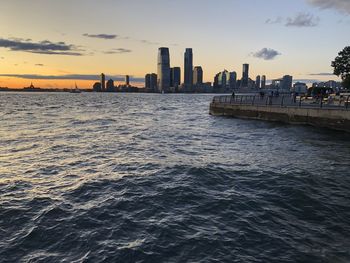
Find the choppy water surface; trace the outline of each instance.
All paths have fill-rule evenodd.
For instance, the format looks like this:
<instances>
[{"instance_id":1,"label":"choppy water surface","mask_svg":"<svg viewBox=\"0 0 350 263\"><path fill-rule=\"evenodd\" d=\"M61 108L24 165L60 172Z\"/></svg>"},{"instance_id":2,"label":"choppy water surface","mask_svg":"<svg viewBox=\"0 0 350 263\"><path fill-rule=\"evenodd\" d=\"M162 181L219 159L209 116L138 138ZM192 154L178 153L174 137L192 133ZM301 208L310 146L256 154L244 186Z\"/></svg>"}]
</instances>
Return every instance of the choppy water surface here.
<instances>
[{"instance_id":1,"label":"choppy water surface","mask_svg":"<svg viewBox=\"0 0 350 263\"><path fill-rule=\"evenodd\" d=\"M348 134L306 127L209 116L208 108L211 95L90 94L0 93L0 262L316 262L350 262L350 140Z\"/></svg>"}]
</instances>

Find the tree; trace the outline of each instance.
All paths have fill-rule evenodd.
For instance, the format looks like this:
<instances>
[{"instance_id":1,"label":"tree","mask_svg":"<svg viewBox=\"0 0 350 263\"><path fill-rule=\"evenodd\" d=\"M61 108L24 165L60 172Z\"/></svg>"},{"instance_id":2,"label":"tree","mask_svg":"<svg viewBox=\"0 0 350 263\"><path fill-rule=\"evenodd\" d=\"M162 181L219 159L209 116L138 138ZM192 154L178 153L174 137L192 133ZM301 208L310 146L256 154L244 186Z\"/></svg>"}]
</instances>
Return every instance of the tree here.
<instances>
[{"instance_id":1,"label":"tree","mask_svg":"<svg viewBox=\"0 0 350 263\"><path fill-rule=\"evenodd\" d=\"M346 46L343 50L339 52L337 57L335 59L331 64L334 69L334 74L341 77L343 82L343 87L347 89L350 89L350 46Z\"/></svg>"}]
</instances>

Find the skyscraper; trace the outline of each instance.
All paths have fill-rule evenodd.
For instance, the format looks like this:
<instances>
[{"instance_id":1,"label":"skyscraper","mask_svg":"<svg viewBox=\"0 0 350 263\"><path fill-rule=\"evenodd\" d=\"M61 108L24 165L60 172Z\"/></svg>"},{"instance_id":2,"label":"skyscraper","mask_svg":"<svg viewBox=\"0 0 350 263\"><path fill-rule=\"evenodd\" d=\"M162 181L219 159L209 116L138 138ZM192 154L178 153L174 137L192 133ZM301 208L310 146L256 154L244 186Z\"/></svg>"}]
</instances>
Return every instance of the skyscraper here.
<instances>
[{"instance_id":1,"label":"skyscraper","mask_svg":"<svg viewBox=\"0 0 350 263\"><path fill-rule=\"evenodd\" d=\"M157 74L153 73L151 74L147 74L145 77L145 87L148 93L149 92L155 92L157 89Z\"/></svg>"},{"instance_id":2,"label":"skyscraper","mask_svg":"<svg viewBox=\"0 0 350 263\"><path fill-rule=\"evenodd\" d=\"M242 78L241 83L241 88L245 88L248 87L249 73L249 64L243 64Z\"/></svg>"},{"instance_id":3,"label":"skyscraper","mask_svg":"<svg viewBox=\"0 0 350 263\"><path fill-rule=\"evenodd\" d=\"M237 78L237 74L234 70L233 72L230 72L229 75L229 83L230 89L232 92L235 88L236 90Z\"/></svg>"},{"instance_id":4,"label":"skyscraper","mask_svg":"<svg viewBox=\"0 0 350 263\"><path fill-rule=\"evenodd\" d=\"M157 81L158 91L161 92L168 92L170 88L170 62L169 49L165 47L161 47L158 51L158 68Z\"/></svg>"},{"instance_id":5,"label":"skyscraper","mask_svg":"<svg viewBox=\"0 0 350 263\"><path fill-rule=\"evenodd\" d=\"M105 80L105 76L102 72L101 74L101 88L102 92L105 92L106 91Z\"/></svg>"},{"instance_id":6,"label":"skyscraper","mask_svg":"<svg viewBox=\"0 0 350 263\"><path fill-rule=\"evenodd\" d=\"M261 89L265 89L266 87L266 76L264 75L262 75L261 82Z\"/></svg>"},{"instance_id":7,"label":"skyscraper","mask_svg":"<svg viewBox=\"0 0 350 263\"><path fill-rule=\"evenodd\" d=\"M260 75L258 75L257 77L256 75L255 87L256 89L260 89L261 86L260 81Z\"/></svg>"},{"instance_id":8,"label":"skyscraper","mask_svg":"<svg viewBox=\"0 0 350 263\"><path fill-rule=\"evenodd\" d=\"M201 66L196 66L195 68L194 66L193 75L193 84L195 85L202 84L203 82L203 71Z\"/></svg>"},{"instance_id":9,"label":"skyscraper","mask_svg":"<svg viewBox=\"0 0 350 263\"><path fill-rule=\"evenodd\" d=\"M174 67L172 68L171 69L171 87L174 87L176 89L180 86L181 82L181 71L180 67Z\"/></svg>"},{"instance_id":10,"label":"skyscraper","mask_svg":"<svg viewBox=\"0 0 350 263\"><path fill-rule=\"evenodd\" d=\"M191 88L191 87L193 83L193 56L192 49L190 48L186 48L184 56L184 83L186 87L187 88Z\"/></svg>"}]
</instances>

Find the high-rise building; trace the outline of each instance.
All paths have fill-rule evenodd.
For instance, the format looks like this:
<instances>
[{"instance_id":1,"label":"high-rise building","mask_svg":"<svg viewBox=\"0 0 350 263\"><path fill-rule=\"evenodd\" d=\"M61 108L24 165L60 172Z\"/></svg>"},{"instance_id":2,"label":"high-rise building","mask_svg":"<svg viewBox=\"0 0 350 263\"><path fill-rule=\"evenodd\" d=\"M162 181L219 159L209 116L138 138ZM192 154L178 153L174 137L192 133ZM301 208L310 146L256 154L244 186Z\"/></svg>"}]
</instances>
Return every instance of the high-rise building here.
<instances>
[{"instance_id":1,"label":"high-rise building","mask_svg":"<svg viewBox=\"0 0 350 263\"><path fill-rule=\"evenodd\" d=\"M148 92L155 92L157 89L157 74L153 73L149 74L148 73L145 77L145 87L147 91Z\"/></svg>"},{"instance_id":2,"label":"high-rise building","mask_svg":"<svg viewBox=\"0 0 350 263\"><path fill-rule=\"evenodd\" d=\"M266 76L264 75L262 75L261 80L261 89L265 89L266 87Z\"/></svg>"},{"instance_id":3,"label":"high-rise building","mask_svg":"<svg viewBox=\"0 0 350 263\"><path fill-rule=\"evenodd\" d=\"M286 90L291 90L292 87L293 77L289 75L284 75L286 76L283 76L281 84L281 89Z\"/></svg>"},{"instance_id":4,"label":"high-rise building","mask_svg":"<svg viewBox=\"0 0 350 263\"><path fill-rule=\"evenodd\" d=\"M249 64L243 64L242 78L241 81L241 88L245 88L248 87L249 75Z\"/></svg>"},{"instance_id":5,"label":"high-rise building","mask_svg":"<svg viewBox=\"0 0 350 263\"><path fill-rule=\"evenodd\" d=\"M101 83L101 88L102 92L105 92L106 90L105 76L102 72L101 74L101 81L100 79Z\"/></svg>"},{"instance_id":6,"label":"high-rise building","mask_svg":"<svg viewBox=\"0 0 350 263\"><path fill-rule=\"evenodd\" d=\"M165 47L161 47L158 51L158 67L157 82L158 92L168 92L170 89L170 60L169 49Z\"/></svg>"},{"instance_id":7,"label":"high-rise building","mask_svg":"<svg viewBox=\"0 0 350 263\"><path fill-rule=\"evenodd\" d=\"M170 86L175 88L176 89L180 86L181 82L181 71L180 67L175 67L171 68L171 84Z\"/></svg>"},{"instance_id":8,"label":"high-rise building","mask_svg":"<svg viewBox=\"0 0 350 263\"><path fill-rule=\"evenodd\" d=\"M203 83L203 71L201 66L196 66L195 68L194 66L193 75L193 83L194 85L198 85Z\"/></svg>"},{"instance_id":9,"label":"high-rise building","mask_svg":"<svg viewBox=\"0 0 350 263\"><path fill-rule=\"evenodd\" d=\"M193 82L193 57L192 48L186 48L184 56L184 84L189 88L192 86Z\"/></svg>"},{"instance_id":10,"label":"high-rise building","mask_svg":"<svg viewBox=\"0 0 350 263\"><path fill-rule=\"evenodd\" d=\"M125 85L128 86L130 85L130 79L129 75L126 75L125 78Z\"/></svg>"},{"instance_id":11,"label":"high-rise building","mask_svg":"<svg viewBox=\"0 0 350 263\"><path fill-rule=\"evenodd\" d=\"M112 79L110 79L107 81L106 90L108 92L113 92L115 91L114 82Z\"/></svg>"},{"instance_id":12,"label":"high-rise building","mask_svg":"<svg viewBox=\"0 0 350 263\"><path fill-rule=\"evenodd\" d=\"M255 87L256 89L260 89L261 85L261 80L260 82L261 79L259 74L257 77L256 75Z\"/></svg>"},{"instance_id":13,"label":"high-rise building","mask_svg":"<svg viewBox=\"0 0 350 263\"><path fill-rule=\"evenodd\" d=\"M232 92L235 88L236 90L237 84L236 86L237 82L237 74L234 70L233 72L230 72L229 75L229 83L230 89Z\"/></svg>"}]
</instances>

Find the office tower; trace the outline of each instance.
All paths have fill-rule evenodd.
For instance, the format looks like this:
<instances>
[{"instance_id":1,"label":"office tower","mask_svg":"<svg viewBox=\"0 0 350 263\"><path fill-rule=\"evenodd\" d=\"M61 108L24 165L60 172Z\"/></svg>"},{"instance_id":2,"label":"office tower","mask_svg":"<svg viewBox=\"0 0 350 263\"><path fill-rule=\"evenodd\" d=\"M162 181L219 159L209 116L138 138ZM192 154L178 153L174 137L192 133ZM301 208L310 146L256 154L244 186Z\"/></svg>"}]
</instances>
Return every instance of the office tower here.
<instances>
[{"instance_id":1,"label":"office tower","mask_svg":"<svg viewBox=\"0 0 350 263\"><path fill-rule=\"evenodd\" d=\"M148 73L145 77L145 87L148 92L155 92L157 89L157 74L153 73L149 74Z\"/></svg>"},{"instance_id":2,"label":"office tower","mask_svg":"<svg viewBox=\"0 0 350 263\"><path fill-rule=\"evenodd\" d=\"M289 75L284 75L286 76L283 76L282 80L281 87L283 90L291 90L292 86L293 77Z\"/></svg>"},{"instance_id":3,"label":"office tower","mask_svg":"<svg viewBox=\"0 0 350 263\"><path fill-rule=\"evenodd\" d=\"M145 77L145 86L146 90L150 90L150 84L151 78L151 74L146 74Z\"/></svg>"},{"instance_id":4,"label":"office tower","mask_svg":"<svg viewBox=\"0 0 350 263\"><path fill-rule=\"evenodd\" d=\"M178 87L180 86L181 82L181 71L180 67L174 67L172 68L171 69L171 87L179 88Z\"/></svg>"},{"instance_id":5,"label":"office tower","mask_svg":"<svg viewBox=\"0 0 350 263\"><path fill-rule=\"evenodd\" d=\"M192 49L190 48L186 48L184 56L184 82L185 86L189 87L189 89L192 85L193 81L193 56Z\"/></svg>"},{"instance_id":6,"label":"office tower","mask_svg":"<svg viewBox=\"0 0 350 263\"><path fill-rule=\"evenodd\" d=\"M160 47L158 53L158 68L157 83L158 91L161 92L168 92L170 88L170 62L169 49L164 47Z\"/></svg>"},{"instance_id":7,"label":"office tower","mask_svg":"<svg viewBox=\"0 0 350 263\"><path fill-rule=\"evenodd\" d=\"M237 85L236 87L237 79L237 74L234 70L233 72L230 72L229 75L229 83L230 89L231 91L235 89L236 89Z\"/></svg>"},{"instance_id":8,"label":"office tower","mask_svg":"<svg viewBox=\"0 0 350 263\"><path fill-rule=\"evenodd\" d=\"M203 82L203 71L201 66L196 66L195 68L194 66L193 75L193 84L195 85L202 84Z\"/></svg>"},{"instance_id":9,"label":"office tower","mask_svg":"<svg viewBox=\"0 0 350 263\"><path fill-rule=\"evenodd\" d=\"M128 86L130 85L130 79L129 75L126 75L125 78L125 85Z\"/></svg>"},{"instance_id":10,"label":"office tower","mask_svg":"<svg viewBox=\"0 0 350 263\"><path fill-rule=\"evenodd\" d=\"M249 64L243 64L243 70L242 74L241 87L244 88L248 87L249 75Z\"/></svg>"},{"instance_id":11,"label":"office tower","mask_svg":"<svg viewBox=\"0 0 350 263\"><path fill-rule=\"evenodd\" d=\"M265 89L266 87L266 76L264 75L262 75L261 82L261 89Z\"/></svg>"},{"instance_id":12,"label":"office tower","mask_svg":"<svg viewBox=\"0 0 350 263\"><path fill-rule=\"evenodd\" d=\"M219 89L219 77L220 73L217 73L214 78L213 87L214 92L217 92Z\"/></svg>"},{"instance_id":13,"label":"office tower","mask_svg":"<svg viewBox=\"0 0 350 263\"><path fill-rule=\"evenodd\" d=\"M157 74L153 73L150 75L150 88L153 92L157 91Z\"/></svg>"},{"instance_id":14,"label":"office tower","mask_svg":"<svg viewBox=\"0 0 350 263\"><path fill-rule=\"evenodd\" d=\"M110 79L107 81L106 90L108 92L113 92L115 91L114 82L112 79Z\"/></svg>"},{"instance_id":15,"label":"office tower","mask_svg":"<svg viewBox=\"0 0 350 263\"><path fill-rule=\"evenodd\" d=\"M259 74L257 77L256 75L255 87L256 89L260 89L261 85L260 81L261 79Z\"/></svg>"},{"instance_id":16,"label":"office tower","mask_svg":"<svg viewBox=\"0 0 350 263\"><path fill-rule=\"evenodd\" d=\"M105 82L105 76L102 72L101 77L101 88L102 92L105 92L106 91Z\"/></svg>"}]
</instances>

